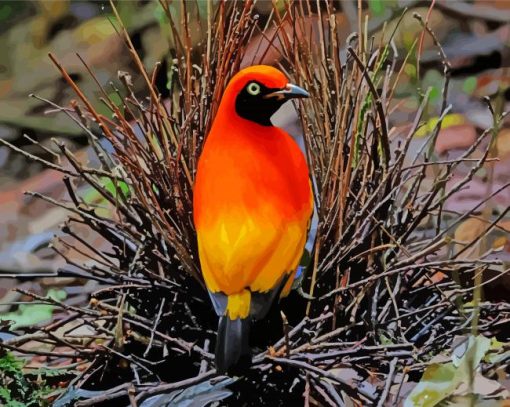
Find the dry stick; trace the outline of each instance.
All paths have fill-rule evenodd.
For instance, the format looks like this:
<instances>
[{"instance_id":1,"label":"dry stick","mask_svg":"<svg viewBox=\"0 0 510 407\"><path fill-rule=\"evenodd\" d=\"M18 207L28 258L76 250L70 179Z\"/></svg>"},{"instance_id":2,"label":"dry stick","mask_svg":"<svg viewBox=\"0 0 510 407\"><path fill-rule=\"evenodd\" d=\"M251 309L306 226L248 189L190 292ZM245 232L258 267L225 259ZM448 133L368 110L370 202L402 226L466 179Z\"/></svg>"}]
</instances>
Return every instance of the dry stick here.
<instances>
[{"instance_id":1,"label":"dry stick","mask_svg":"<svg viewBox=\"0 0 510 407\"><path fill-rule=\"evenodd\" d=\"M402 167L402 171L406 171L411 169L423 167L423 166L442 165L455 164L461 162L477 162L480 160L477 158L462 158L452 160L444 160L429 162L425 162L411 165L404 167ZM487 158L484 162L500 162L500 157L494 157L492 158Z\"/></svg>"},{"instance_id":2,"label":"dry stick","mask_svg":"<svg viewBox=\"0 0 510 407\"><path fill-rule=\"evenodd\" d=\"M176 345L181 349L187 352L195 351L203 357L209 360L214 360L214 356L211 352L206 351L197 345L193 343L191 343L179 338L172 337L156 330L154 331L155 335L162 339L166 340ZM150 332L152 328L148 325L137 320L124 317L123 319L130 324L145 329ZM114 315L113 318L117 318Z\"/></svg>"},{"instance_id":3,"label":"dry stick","mask_svg":"<svg viewBox=\"0 0 510 407\"><path fill-rule=\"evenodd\" d=\"M486 280L479 284L479 287L482 287L491 283L502 277L510 272L510 268L508 268L503 271L500 272L498 271L499 274L491 278ZM458 288L452 291L453 295L454 294L460 293L461 294L473 291L476 289L476 284L474 287L462 289ZM478 272L483 274L488 269L482 269L484 270Z\"/></svg>"},{"instance_id":4,"label":"dry stick","mask_svg":"<svg viewBox=\"0 0 510 407\"><path fill-rule=\"evenodd\" d=\"M306 372L305 379L305 388L303 396L304 398L304 407L309 407L310 405L310 373L308 372Z\"/></svg>"},{"instance_id":5,"label":"dry stick","mask_svg":"<svg viewBox=\"0 0 510 407\"><path fill-rule=\"evenodd\" d=\"M28 158L29 159L42 164L46 167L74 177L80 176L80 174L66 169L63 167L52 163L48 161L36 156L29 153L15 146L4 139L0 137L0 142L8 147L14 151Z\"/></svg>"},{"instance_id":6,"label":"dry stick","mask_svg":"<svg viewBox=\"0 0 510 407\"><path fill-rule=\"evenodd\" d=\"M437 344L441 342L443 338L448 337L453 338L457 332L459 333L465 334L467 328L471 325L472 321L472 314L461 326L459 326L454 328L447 332L436 337L431 337L429 340L419 351L417 358L421 359L431 352ZM424 329L425 330L429 328L427 325ZM444 312L440 317L444 317ZM419 333L423 336L423 331Z\"/></svg>"},{"instance_id":7,"label":"dry stick","mask_svg":"<svg viewBox=\"0 0 510 407\"><path fill-rule=\"evenodd\" d=\"M127 391L131 407L137 407L138 405L135 397L136 391L136 390L133 384L131 383L128 388Z\"/></svg>"},{"instance_id":8,"label":"dry stick","mask_svg":"<svg viewBox=\"0 0 510 407\"><path fill-rule=\"evenodd\" d=\"M110 129L106 126L89 101L78 86L76 85L75 81L71 78L67 72L57 60L53 54L49 53L48 55L51 60L69 85L86 106L88 111L94 118L96 122L110 141L115 139Z\"/></svg>"},{"instance_id":9,"label":"dry stick","mask_svg":"<svg viewBox=\"0 0 510 407\"><path fill-rule=\"evenodd\" d=\"M81 349L77 346L74 344L63 338L59 338L58 336L51 332L48 332L48 336L52 338L55 342L55 347L57 343L58 343L64 346L71 347L69 348L73 349L78 352L81 352Z\"/></svg>"},{"instance_id":10,"label":"dry stick","mask_svg":"<svg viewBox=\"0 0 510 407\"><path fill-rule=\"evenodd\" d=\"M293 338L297 335L302 333L305 328L306 327L315 323L319 323L327 320L333 317L333 313L329 312L324 314L323 314L316 318L312 319L305 317L288 333L289 340ZM260 364L265 357L266 353L267 352L263 352L253 357L253 364ZM272 346L277 352L285 343L285 337L283 337Z\"/></svg>"},{"instance_id":11,"label":"dry stick","mask_svg":"<svg viewBox=\"0 0 510 407\"><path fill-rule=\"evenodd\" d=\"M92 222L97 223L107 228L112 226L116 226L115 222L109 219L100 217L97 214L91 215L91 211L87 211L81 206L77 208L65 204L47 196L39 193L38 192L26 191L25 194L36 197L52 204L63 208L82 217L82 218ZM134 246L134 252L136 248L135 243L130 242L130 239L136 240L138 235L133 231L129 231L134 233L128 236L124 230L117 229L115 233L118 238L127 239L130 245ZM78 222L80 219L73 219Z\"/></svg>"},{"instance_id":12,"label":"dry stick","mask_svg":"<svg viewBox=\"0 0 510 407\"><path fill-rule=\"evenodd\" d=\"M425 29L424 27L420 36L419 44L417 54L416 63L416 67L417 71L416 75L419 80L420 77L419 72L420 63L420 59L422 51L424 39L425 37ZM424 24L428 24L429 19L436 0L431 0L430 6L427 12L426 18Z\"/></svg>"},{"instance_id":13,"label":"dry stick","mask_svg":"<svg viewBox=\"0 0 510 407\"><path fill-rule=\"evenodd\" d=\"M387 178L385 178L379 185L361 209L356 214L345 230L346 235L352 229L354 229L358 220L364 219L362 224L358 226L351 239L352 242L356 242L362 232L366 229L365 226L372 220L377 220L374 215L385 203L390 201L393 194L399 190L408 180L403 181L401 184L397 185L382 199L377 200L379 197L378 193L383 187L383 185ZM350 251L346 251L342 256L342 251L337 251L333 258L331 258L327 264L323 264L341 245L342 241L339 239L324 258L319 266L320 269L326 269L331 266L334 262L340 262L349 255ZM370 208L371 204L377 202L377 204L374 208ZM367 212L369 208L371 212ZM394 238L393 242L397 242Z\"/></svg>"},{"instance_id":14,"label":"dry stick","mask_svg":"<svg viewBox=\"0 0 510 407\"><path fill-rule=\"evenodd\" d=\"M104 101L105 101L108 108L120 118L121 116L120 111L114 103L113 103L93 72L85 61L81 56L79 53L75 53L75 54L83 65L97 86L100 90L104 97Z\"/></svg>"},{"instance_id":15,"label":"dry stick","mask_svg":"<svg viewBox=\"0 0 510 407\"><path fill-rule=\"evenodd\" d=\"M414 345L410 343L402 343L366 346L362 345L369 338L365 337L360 341L345 343L347 342L322 342L316 345L302 345L303 351L311 351L325 348L329 350L335 348L341 349L343 347L348 347L348 349L334 351L335 356L348 356L353 357L363 355L372 356L380 358L390 357L394 354L398 354L408 356L412 356L414 351ZM316 360L324 359L333 354L333 353L322 353L313 358ZM311 357L309 353L300 353L300 357L307 358ZM295 359L297 356L297 352L294 357Z\"/></svg>"},{"instance_id":16,"label":"dry stick","mask_svg":"<svg viewBox=\"0 0 510 407\"><path fill-rule=\"evenodd\" d=\"M25 349L14 346L8 345L3 342L0 342L0 349L3 348L24 354L31 355L46 356L50 357L74 359L81 357L90 357L96 355L100 351L97 349L86 349L78 351L72 352L61 352L41 351L33 349Z\"/></svg>"},{"instance_id":17,"label":"dry stick","mask_svg":"<svg viewBox=\"0 0 510 407\"><path fill-rule=\"evenodd\" d=\"M171 139L175 146L179 145L174 134L169 129L165 121L168 117L165 110L158 101L158 97L153 87L150 86L151 82L141 60L134 47L128 33L112 0L110 0L110 4L117 20L121 26L123 37L133 59L144 79L148 87L153 105L157 107L157 113L161 115L164 121L162 121L168 135L170 135ZM193 183L191 175L184 160L181 160L182 167L184 171L189 184L192 185Z\"/></svg>"},{"instance_id":18,"label":"dry stick","mask_svg":"<svg viewBox=\"0 0 510 407\"><path fill-rule=\"evenodd\" d=\"M86 258L90 259L99 264L107 268L110 268L116 272L119 273L122 271L116 267L113 263L106 263L98 258L94 258L91 254L86 252L71 244L66 241L62 238L58 236L54 237L54 239L67 249L73 250L80 254Z\"/></svg>"},{"instance_id":19,"label":"dry stick","mask_svg":"<svg viewBox=\"0 0 510 407\"><path fill-rule=\"evenodd\" d=\"M419 259L424 258L428 255L437 252L441 248L447 244L452 240L448 237L443 237L442 239L427 247L426 247L421 251L403 260L392 265L394 267L401 267L406 266L413 263L417 263Z\"/></svg>"},{"instance_id":20,"label":"dry stick","mask_svg":"<svg viewBox=\"0 0 510 407\"><path fill-rule=\"evenodd\" d=\"M172 32L173 38L172 38L174 43L180 48L181 53L184 53L184 47L181 40L181 36L179 34L177 27L176 27L170 11L169 4L169 3L163 0L159 0L159 3L163 9L168 19Z\"/></svg>"},{"instance_id":21,"label":"dry stick","mask_svg":"<svg viewBox=\"0 0 510 407\"><path fill-rule=\"evenodd\" d=\"M28 135L24 133L23 132L23 137L30 141L32 143L40 148L44 151L52 156L57 160L58 160L60 164L60 156L50 149L40 143L32 138Z\"/></svg>"},{"instance_id":22,"label":"dry stick","mask_svg":"<svg viewBox=\"0 0 510 407\"><path fill-rule=\"evenodd\" d=\"M161 318L162 313L164 305L165 305L165 298L163 298L160 305L153 327L152 331L151 329L150 339L149 343L143 355L146 358L150 350L154 339L154 335Z\"/></svg>"},{"instance_id":23,"label":"dry stick","mask_svg":"<svg viewBox=\"0 0 510 407\"><path fill-rule=\"evenodd\" d=\"M385 401L388 396L393 380L395 372L395 368L397 364L398 360L397 358L393 358L391 362L390 363L390 369L388 374L383 392L378 402L377 407L381 407L384 406Z\"/></svg>"},{"instance_id":24,"label":"dry stick","mask_svg":"<svg viewBox=\"0 0 510 407\"><path fill-rule=\"evenodd\" d=\"M64 108L49 100L40 96L33 94L29 95L29 96L48 104L56 109L60 112L62 112L82 129L85 133L89 139L92 147L99 160L105 169L114 168L114 163L110 157L104 149L99 142L98 137L87 127L83 114L76 101L71 101L71 105L80 119L78 119L70 113L69 109ZM108 159L109 163L106 163Z\"/></svg>"},{"instance_id":25,"label":"dry stick","mask_svg":"<svg viewBox=\"0 0 510 407\"><path fill-rule=\"evenodd\" d=\"M65 185L69 195L75 206L79 206L81 204L80 203L76 195L72 184L69 177L66 174L63 178L63 181Z\"/></svg>"},{"instance_id":26,"label":"dry stick","mask_svg":"<svg viewBox=\"0 0 510 407\"><path fill-rule=\"evenodd\" d=\"M206 372L195 377L183 380L175 383L163 384L156 386L150 388L141 392L137 395L136 400L139 401L147 397L157 394L162 393L166 393L172 390L177 390L182 388L186 388L201 382L217 375L216 370L213 369ZM224 376L217 376L218 379L227 378Z\"/></svg>"},{"instance_id":27,"label":"dry stick","mask_svg":"<svg viewBox=\"0 0 510 407\"><path fill-rule=\"evenodd\" d=\"M280 311L282 319L285 342L285 356L288 357L290 356L290 351L291 351L290 347L289 336L289 326L287 318L283 311Z\"/></svg>"},{"instance_id":28,"label":"dry stick","mask_svg":"<svg viewBox=\"0 0 510 407\"><path fill-rule=\"evenodd\" d=\"M60 301L53 299L50 297L43 297L19 288L16 291L44 302L53 304L65 309L88 315L96 318L100 318L101 314L98 312L72 306L66 304ZM155 334L163 339L170 341L178 345L183 349L187 351L195 350L203 356L211 360L215 357L213 355L205 351L196 345L192 344L180 339L171 337L154 330ZM123 317L123 320L131 324L140 326L146 329L150 332L151 330L145 323L150 321L136 315L131 315L134 319ZM98 303L104 308L118 313L119 310L115 307L102 303Z\"/></svg>"},{"instance_id":29,"label":"dry stick","mask_svg":"<svg viewBox=\"0 0 510 407\"><path fill-rule=\"evenodd\" d=\"M453 258L454 259L458 258L459 256L487 235L494 227L497 223L501 221L504 217L510 210L510 206L509 206L492 222L490 224L487 228L468 244L462 248L459 252L454 255Z\"/></svg>"},{"instance_id":30,"label":"dry stick","mask_svg":"<svg viewBox=\"0 0 510 407\"><path fill-rule=\"evenodd\" d=\"M20 293L25 295L36 299L42 302L52 304L64 309L67 311L73 311L82 315L84 314L93 317L97 317L101 314L95 311L94 311L65 304L62 301L56 300L50 297L45 297L38 295L34 293L21 288L15 288L14 290Z\"/></svg>"},{"instance_id":31,"label":"dry stick","mask_svg":"<svg viewBox=\"0 0 510 407\"><path fill-rule=\"evenodd\" d=\"M140 220L136 213L132 212L128 206L124 204L120 205L122 201L117 198L110 193L105 187L102 187L99 181L94 180L91 176L84 171L81 165L75 157L69 152L67 148L63 143L59 143L58 145L62 152L66 157L70 163L86 182L90 185L97 191L115 207L120 210L125 217L130 220L131 224L135 226L140 226Z\"/></svg>"},{"instance_id":32,"label":"dry stick","mask_svg":"<svg viewBox=\"0 0 510 407\"><path fill-rule=\"evenodd\" d=\"M402 314L398 317L393 318L384 322L387 324L391 324L389 323L395 322L399 319L403 319L412 316L425 312L427 312L426 316L427 314L428 316L428 312L433 311L438 308L441 308L451 303L449 302L440 302L433 305L428 306L409 312Z\"/></svg>"},{"instance_id":33,"label":"dry stick","mask_svg":"<svg viewBox=\"0 0 510 407\"><path fill-rule=\"evenodd\" d=\"M115 267L115 265L112 258L107 257L104 253L93 246L80 236L71 229L69 221L67 220L61 228L62 231L73 238L79 242L95 254L100 257L111 265Z\"/></svg>"},{"instance_id":34,"label":"dry stick","mask_svg":"<svg viewBox=\"0 0 510 407\"><path fill-rule=\"evenodd\" d=\"M305 317L291 330L288 333L286 337L291 338L298 333L300 333L305 326L306 325L312 322L311 321L308 317ZM284 337L281 339L272 346L276 349L277 349L285 344L286 339ZM261 356L263 357L265 353L265 351ZM255 357L254 360L256 359Z\"/></svg>"},{"instance_id":35,"label":"dry stick","mask_svg":"<svg viewBox=\"0 0 510 407\"><path fill-rule=\"evenodd\" d=\"M68 323L80 317L82 315L79 313L74 313L60 320L55 321L44 327L41 329L45 332L49 332L53 330L55 330Z\"/></svg>"},{"instance_id":36,"label":"dry stick","mask_svg":"<svg viewBox=\"0 0 510 407\"><path fill-rule=\"evenodd\" d=\"M43 339L47 339L49 335L45 332L38 332L34 333L26 334L9 339L4 340L0 342L1 343L5 345L15 346L19 346L24 344L24 343L29 341Z\"/></svg>"},{"instance_id":37,"label":"dry stick","mask_svg":"<svg viewBox=\"0 0 510 407\"><path fill-rule=\"evenodd\" d=\"M310 286L310 290L308 294L309 299L307 303L306 312L306 316L308 317L310 313L312 303L311 300L313 298L316 282L318 269L319 255L321 242L320 227L317 228L317 233L314 252L315 252L314 256L313 269L311 281Z\"/></svg>"},{"instance_id":38,"label":"dry stick","mask_svg":"<svg viewBox=\"0 0 510 407\"><path fill-rule=\"evenodd\" d=\"M424 325L422 329L413 336L410 340L411 342L415 342L429 331L431 327L435 325L436 323L440 321L447 315L458 307L454 304L441 313L436 316L433 320ZM432 336L428 340L437 342L437 338L434 339ZM468 324L470 321L468 318L464 324Z\"/></svg>"},{"instance_id":39,"label":"dry stick","mask_svg":"<svg viewBox=\"0 0 510 407\"><path fill-rule=\"evenodd\" d=\"M321 384L325 387L328 392L333 398L335 402L335 406L337 407L346 405L346 404L340 397L338 393L334 387L329 381L325 380L320 380Z\"/></svg>"},{"instance_id":40,"label":"dry stick","mask_svg":"<svg viewBox=\"0 0 510 407\"><path fill-rule=\"evenodd\" d=\"M119 272L115 272L109 268L109 266L105 269L100 268L97 264L95 264L88 268L86 264L79 264L74 261L59 248L55 247L55 245L51 244L51 248L64 259L66 260L66 265L70 265L82 270L86 273L90 274L85 276L90 279L94 279L97 281L105 283L110 283L113 281L108 279L102 278L108 276L115 281L115 279L122 279L125 277ZM65 266L59 270L58 274L74 274L78 275L78 273L73 273L73 271L65 268ZM96 263L100 264L97 260L93 259ZM84 275L79 274L83 277Z\"/></svg>"},{"instance_id":41,"label":"dry stick","mask_svg":"<svg viewBox=\"0 0 510 407\"><path fill-rule=\"evenodd\" d=\"M294 352L300 352L307 349L312 345L321 343L342 333L357 326L361 326L361 322L357 322L341 327L337 328L322 335L318 337L313 338L310 342L302 345L295 349L294 348ZM366 339L362 339L359 343L363 342Z\"/></svg>"},{"instance_id":42,"label":"dry stick","mask_svg":"<svg viewBox=\"0 0 510 407\"><path fill-rule=\"evenodd\" d=\"M487 202L493 197L498 194L502 191L510 186L510 182L505 184L492 193L481 201L472 209L472 211L461 214L453 223L438 234L434 239L434 240L442 238L449 231L459 224L468 217L472 217L471 213L477 210L481 206ZM464 184L469 181L469 174L465 179L459 182L459 184ZM457 189L455 190L460 190L461 186L457 188L457 185L453 187ZM478 158L477 166L478 168L480 161ZM474 173L475 171L469 171Z\"/></svg>"},{"instance_id":43,"label":"dry stick","mask_svg":"<svg viewBox=\"0 0 510 407\"><path fill-rule=\"evenodd\" d=\"M415 39L409 48L398 72L392 87L389 95L387 99L388 100L387 104L386 109L389 113L390 117L394 111L399 107L401 102L395 105L392 110L389 105L392 100L397 86L400 80L400 78L404 70L407 65L408 60L415 48L418 40ZM407 9L402 13L401 18L403 18Z\"/></svg>"},{"instance_id":44,"label":"dry stick","mask_svg":"<svg viewBox=\"0 0 510 407\"><path fill-rule=\"evenodd\" d=\"M185 0L182 0L180 10L181 8L181 20L183 29L184 45L186 62L186 66L189 67L192 65L191 60L191 37L189 27L189 19ZM185 81L186 79L185 89L191 89L191 70L187 68ZM190 92L186 92L184 96L185 103L184 107L189 109L191 103L191 96Z\"/></svg>"},{"instance_id":45,"label":"dry stick","mask_svg":"<svg viewBox=\"0 0 510 407\"><path fill-rule=\"evenodd\" d=\"M332 267L336 263L340 263L344 258L350 254L351 250L346 250L344 251L340 250L343 240L339 238L328 251L317 268L322 270L326 270ZM371 220L372 216L366 214L366 212L377 198L377 194L375 191L364 204L364 206L356 211L356 213L347 226L343 231L343 235L350 235L349 232L357 226L356 223L362 218ZM355 245L358 241L358 234L360 234L363 229L362 227L358 227L355 233L350 240ZM379 202L377 207L371 211L374 212L382 205L391 198L391 192L383 202ZM326 222L330 219L325 219L324 222ZM399 187L395 187L395 192ZM381 186L382 182L378 185ZM337 213L333 214L337 216ZM331 230L330 228L327 233ZM364 226L364 222L362 226ZM324 262L328 261L328 263Z\"/></svg>"},{"instance_id":46,"label":"dry stick","mask_svg":"<svg viewBox=\"0 0 510 407\"><path fill-rule=\"evenodd\" d=\"M451 106L451 105L447 107L448 92L451 73L451 66L443 49L435 34L428 25L428 20L435 2L435 0L433 0L427 14L425 22L418 13L413 13L413 17L419 21L432 38L439 51L444 69L444 84L442 90L442 97L441 116L437 123L435 124L433 134L429 141L430 143L428 156L430 157L433 155L434 147L438 138L443 119ZM441 228L442 212L444 201L440 201L438 208L439 209L439 213L437 217L436 234L438 234ZM441 191L444 196L445 186L442 186ZM435 174L437 167L432 167ZM422 33L422 39L424 38L424 30Z\"/></svg>"},{"instance_id":47,"label":"dry stick","mask_svg":"<svg viewBox=\"0 0 510 407\"><path fill-rule=\"evenodd\" d=\"M339 406L338 404L334 402L332 398L328 395L329 391L326 390L323 385L318 375L312 373L310 376L314 380L312 381L318 385L314 387L314 390L318 392L326 402L329 406L335 407Z\"/></svg>"},{"instance_id":48,"label":"dry stick","mask_svg":"<svg viewBox=\"0 0 510 407\"><path fill-rule=\"evenodd\" d=\"M378 114L380 123L380 127L382 131L381 145L383 149L385 162L385 169L387 169L391 155L389 147L389 137L388 137L386 117L381 99L369 74L366 66L362 62L351 47L347 47L349 52L359 66L361 70L366 82L368 85L375 102L376 106L376 110Z\"/></svg>"},{"instance_id":49,"label":"dry stick","mask_svg":"<svg viewBox=\"0 0 510 407\"><path fill-rule=\"evenodd\" d=\"M78 407L92 406L103 402L115 399L121 397L125 396L132 383L124 383L113 388L103 391L100 395L92 397L86 400L80 400L75 402L75 406ZM139 388L141 386L136 386Z\"/></svg>"},{"instance_id":50,"label":"dry stick","mask_svg":"<svg viewBox=\"0 0 510 407\"><path fill-rule=\"evenodd\" d=\"M479 264L502 264L499 260L447 260L443 261L427 262L421 264L404 266L399 268L390 270L376 275L372 275L364 279L351 284L345 287L341 287L331 291L319 298L322 300L330 297L339 292L362 286L383 277L389 276L405 272L414 268L422 268L426 267L437 268L446 265L450 265Z\"/></svg>"},{"instance_id":51,"label":"dry stick","mask_svg":"<svg viewBox=\"0 0 510 407\"><path fill-rule=\"evenodd\" d=\"M92 298L96 298L102 296L100 295L112 294L110 293L116 292L120 295L122 289L148 289L153 287L153 285L147 284L121 284L117 285L112 285L99 289L95 291L91 294Z\"/></svg>"},{"instance_id":52,"label":"dry stick","mask_svg":"<svg viewBox=\"0 0 510 407\"><path fill-rule=\"evenodd\" d=\"M408 380L408 375L407 373L409 369L408 369L407 365L404 365L403 370L403 371L400 382L398 388L397 392L393 400L393 405L398 405L399 399L403 384Z\"/></svg>"},{"instance_id":53,"label":"dry stick","mask_svg":"<svg viewBox=\"0 0 510 407\"><path fill-rule=\"evenodd\" d=\"M396 297L399 291L401 280L401 275L397 275L397 281L393 290L391 288L389 278L385 276L385 282L388 294L390 296L391 302L393 306L394 312L397 318L397 326L399 330L401 338L404 342L408 341L403 333L402 322L399 317L400 315L399 306L398 308Z\"/></svg>"},{"instance_id":54,"label":"dry stick","mask_svg":"<svg viewBox=\"0 0 510 407\"><path fill-rule=\"evenodd\" d=\"M202 374L204 374L207 370L209 364L207 359L202 359L200 363L199 375ZM209 350L210 341L209 339L205 339L203 348L207 353Z\"/></svg>"},{"instance_id":55,"label":"dry stick","mask_svg":"<svg viewBox=\"0 0 510 407\"><path fill-rule=\"evenodd\" d=\"M151 370L142 364L136 361L133 357L135 355L125 355L111 347L104 345L99 345L100 347L105 349L121 358L130 362L141 368L149 374L151 375L155 373L151 371Z\"/></svg>"},{"instance_id":56,"label":"dry stick","mask_svg":"<svg viewBox=\"0 0 510 407\"><path fill-rule=\"evenodd\" d=\"M306 372L314 373L319 375L319 377L328 379L343 386L343 390L345 390L348 394L357 396L360 394L370 401L373 401L373 395L361 388L353 389L350 384L344 381L338 376L310 364L306 362L292 359L277 357L273 357L266 355L266 358L276 364L286 365L298 368L303 370Z\"/></svg>"}]
</instances>

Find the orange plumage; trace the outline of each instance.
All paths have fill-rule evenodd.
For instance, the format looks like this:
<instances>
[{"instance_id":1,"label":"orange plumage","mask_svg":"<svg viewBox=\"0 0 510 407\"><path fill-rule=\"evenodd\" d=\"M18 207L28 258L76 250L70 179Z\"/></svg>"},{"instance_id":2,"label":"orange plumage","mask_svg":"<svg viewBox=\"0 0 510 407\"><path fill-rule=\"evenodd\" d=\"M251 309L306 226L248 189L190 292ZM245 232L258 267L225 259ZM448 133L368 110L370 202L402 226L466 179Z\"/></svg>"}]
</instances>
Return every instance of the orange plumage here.
<instances>
[{"instance_id":1,"label":"orange plumage","mask_svg":"<svg viewBox=\"0 0 510 407\"><path fill-rule=\"evenodd\" d=\"M218 370L227 371L247 350L234 348L246 346L250 318L263 318L275 296L283 289L288 290L304 248L313 202L306 160L295 141L283 130L273 126L268 119L289 97L307 97L306 91L288 83L287 78L277 69L266 66L254 66L240 71L230 82L225 91L199 161L194 190L194 220L197 232L200 261L204 278L217 312L221 317L216 351Z\"/></svg>"}]
</instances>

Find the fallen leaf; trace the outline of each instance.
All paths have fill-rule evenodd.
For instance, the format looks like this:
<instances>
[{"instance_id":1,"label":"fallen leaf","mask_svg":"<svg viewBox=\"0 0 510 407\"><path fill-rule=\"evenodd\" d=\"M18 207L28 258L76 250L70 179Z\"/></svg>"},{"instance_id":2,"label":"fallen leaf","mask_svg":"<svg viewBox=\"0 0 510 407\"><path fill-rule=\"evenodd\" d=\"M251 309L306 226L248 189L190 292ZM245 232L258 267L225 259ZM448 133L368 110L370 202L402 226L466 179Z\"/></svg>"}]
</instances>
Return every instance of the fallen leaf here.
<instances>
[{"instance_id":1,"label":"fallen leaf","mask_svg":"<svg viewBox=\"0 0 510 407\"><path fill-rule=\"evenodd\" d=\"M438 135L435 146L435 151L440 155L445 154L447 151L455 149L465 149L472 146L478 136L475 127L471 124L463 124L461 125L457 125L450 127L441 129Z\"/></svg>"},{"instance_id":2,"label":"fallen leaf","mask_svg":"<svg viewBox=\"0 0 510 407\"><path fill-rule=\"evenodd\" d=\"M487 226L486 222L480 219L476 218L468 218L457 227L454 234L454 239L456 242L454 246L454 250L457 254L466 245L470 243L476 239L483 232Z\"/></svg>"},{"instance_id":3,"label":"fallen leaf","mask_svg":"<svg viewBox=\"0 0 510 407\"><path fill-rule=\"evenodd\" d=\"M491 344L491 340L481 335L475 337L473 336L463 340L461 344L454 349L451 362L442 364L435 363L428 366L425 371L418 385L413 389L404 402L404 407L432 407L454 394L461 384L469 382L469 376L470 372L474 372L489 349Z\"/></svg>"},{"instance_id":4,"label":"fallen leaf","mask_svg":"<svg viewBox=\"0 0 510 407\"><path fill-rule=\"evenodd\" d=\"M498 134L496 138L496 145L497 155L501 160L510 156L510 129L506 128L501 130Z\"/></svg>"},{"instance_id":5,"label":"fallen leaf","mask_svg":"<svg viewBox=\"0 0 510 407\"><path fill-rule=\"evenodd\" d=\"M441 129L446 129L451 127L460 126L466 124L466 120L463 115L459 114L452 113L447 115L444 117L441 125ZM433 117L417 130L414 137L424 137L431 133L435 128L439 121L439 117Z\"/></svg>"}]
</instances>

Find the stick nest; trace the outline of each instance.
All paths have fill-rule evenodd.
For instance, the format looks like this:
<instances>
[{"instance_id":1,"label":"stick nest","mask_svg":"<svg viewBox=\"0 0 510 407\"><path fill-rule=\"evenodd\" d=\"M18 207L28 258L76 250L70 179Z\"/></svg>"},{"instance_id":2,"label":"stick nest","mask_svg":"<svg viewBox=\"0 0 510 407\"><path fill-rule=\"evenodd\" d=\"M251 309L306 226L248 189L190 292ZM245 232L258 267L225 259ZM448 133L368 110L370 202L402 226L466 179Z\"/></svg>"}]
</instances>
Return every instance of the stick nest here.
<instances>
[{"instance_id":1,"label":"stick nest","mask_svg":"<svg viewBox=\"0 0 510 407\"><path fill-rule=\"evenodd\" d=\"M164 101L154 83L160 65L147 72L122 25L118 28L137 69L136 75L119 73L117 92L123 103L116 105L103 88L101 101L111 110L111 117L101 116L54 56L50 56L79 100L68 107L53 106L87 133L98 164L88 167L60 143L62 164L45 163L63 173L70 200L62 203L34 194L71 211L62 231L72 238L72 248L90 259L81 265L71 259L58 275L95 280L102 283L86 307L72 305L26 292L35 299L61 307L68 316L37 331L0 343L3 348L22 351L28 340L44 343L48 366L66 360L85 364L55 405L64 406L72 399L79 399L76 405L143 403L161 396L175 404L193 399L203 403L222 400L226 404L290 405L301 402L339 406L349 399L357 405L370 405L381 399L396 402L403 382L418 379L432 356L450 348L454 336L469 332L475 312L469 305L473 289L458 283L499 265L496 260L464 258L462 249L452 253L451 231L472 213L445 222L444 203L471 180L487 159L490 149L474 160L472 154L488 135L486 131L457 161L436 162L432 150L443 118L450 109L444 101L437 126L414 157L408 150L429 98L425 92L413 123L405 128L392 121L393 97L400 75L399 60L389 32L378 45L364 31L341 42L332 5L325 3L318 9L310 2L293 2L260 20L249 3L226 2L208 3L206 15L200 15L196 5L182 1L180 18L174 17L164 1L160 3L167 16L172 49L168 62L169 99ZM317 218L313 230L316 236L302 274L293 293L253 328L253 366L244 376L232 378L216 375L213 353L217 320L208 298L200 272L192 216L192 184L201 147L229 78L244 65L259 61L247 59L246 47L260 41L257 55L261 61L268 52L277 52L281 67L293 81L311 92L311 98L298 105L315 195ZM479 331L497 334L509 312L492 303L479 303ZM454 170L460 165L469 167L468 175L452 188L445 187ZM106 245L97 248L79 235L85 229L101 236ZM81 197L82 186L92 187L100 195L94 203ZM190 20L198 21L201 41L192 46ZM446 58L443 97L446 102L449 70ZM136 92L132 83L144 83L145 93ZM55 249L63 254L63 239L56 240ZM88 335L75 333L85 326ZM101 390L99 394L88 394L86 390Z\"/></svg>"}]
</instances>

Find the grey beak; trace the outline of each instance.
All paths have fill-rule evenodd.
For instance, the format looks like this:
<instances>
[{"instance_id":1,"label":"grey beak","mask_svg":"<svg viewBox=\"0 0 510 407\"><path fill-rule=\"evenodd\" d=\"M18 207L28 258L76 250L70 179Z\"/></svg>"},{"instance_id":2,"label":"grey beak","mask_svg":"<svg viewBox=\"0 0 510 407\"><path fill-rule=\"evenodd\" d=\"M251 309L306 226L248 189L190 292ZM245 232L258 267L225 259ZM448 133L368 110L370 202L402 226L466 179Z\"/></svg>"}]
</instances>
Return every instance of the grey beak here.
<instances>
[{"instance_id":1,"label":"grey beak","mask_svg":"<svg viewBox=\"0 0 510 407\"><path fill-rule=\"evenodd\" d=\"M302 88L296 85L292 84L288 84L284 89L277 91L271 93L264 96L266 98L276 97L279 99L303 98L311 97L308 92Z\"/></svg>"}]
</instances>

